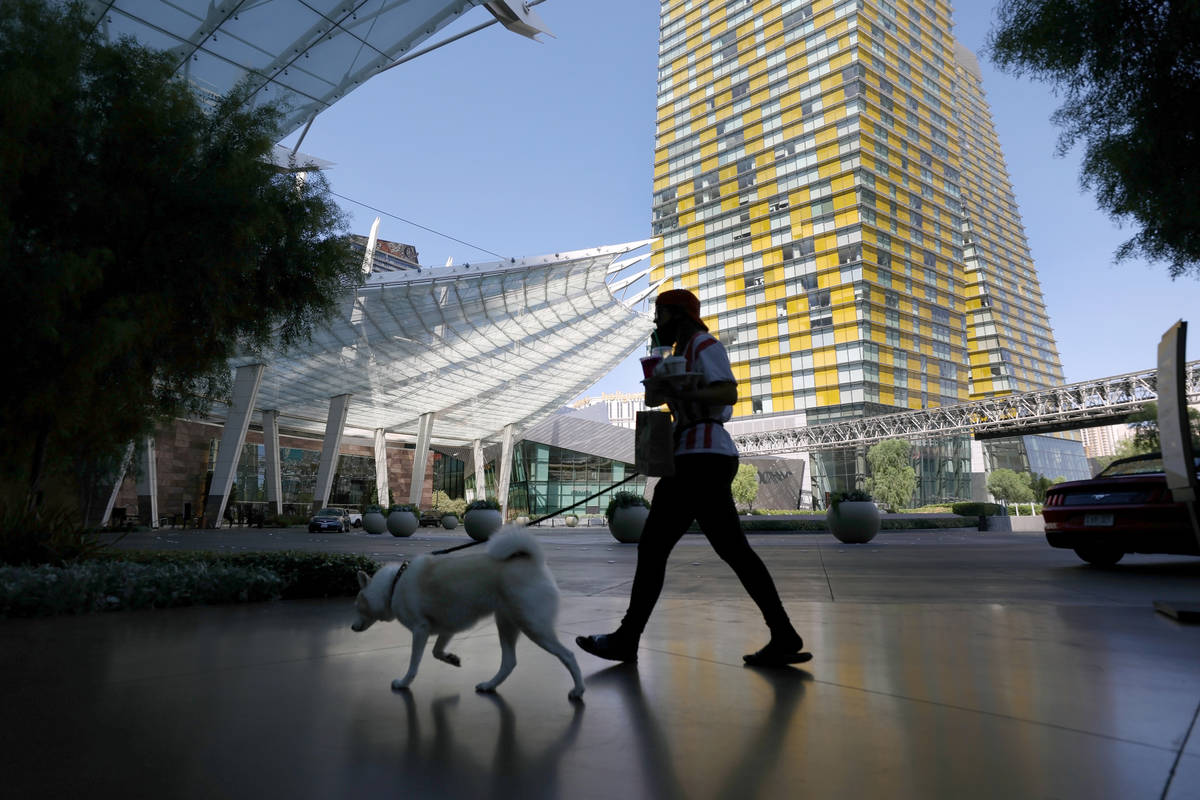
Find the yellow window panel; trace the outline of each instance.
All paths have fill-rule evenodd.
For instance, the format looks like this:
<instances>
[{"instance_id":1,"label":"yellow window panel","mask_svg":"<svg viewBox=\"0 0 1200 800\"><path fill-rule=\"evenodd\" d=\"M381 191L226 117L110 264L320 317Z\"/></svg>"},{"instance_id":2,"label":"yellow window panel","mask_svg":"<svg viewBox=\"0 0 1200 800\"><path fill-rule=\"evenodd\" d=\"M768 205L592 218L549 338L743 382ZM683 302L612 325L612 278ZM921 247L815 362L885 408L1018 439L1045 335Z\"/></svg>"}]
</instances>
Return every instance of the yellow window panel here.
<instances>
[{"instance_id":1,"label":"yellow window panel","mask_svg":"<svg viewBox=\"0 0 1200 800\"><path fill-rule=\"evenodd\" d=\"M703 238L695 238L688 242L688 252L689 256L699 255L703 255L705 248L705 242ZM704 265L702 261L698 264L692 262L688 265L695 269Z\"/></svg>"},{"instance_id":2,"label":"yellow window panel","mask_svg":"<svg viewBox=\"0 0 1200 800\"><path fill-rule=\"evenodd\" d=\"M817 392L817 397L818 405L837 405L840 401L840 391L836 388L823 390Z\"/></svg>"}]
</instances>

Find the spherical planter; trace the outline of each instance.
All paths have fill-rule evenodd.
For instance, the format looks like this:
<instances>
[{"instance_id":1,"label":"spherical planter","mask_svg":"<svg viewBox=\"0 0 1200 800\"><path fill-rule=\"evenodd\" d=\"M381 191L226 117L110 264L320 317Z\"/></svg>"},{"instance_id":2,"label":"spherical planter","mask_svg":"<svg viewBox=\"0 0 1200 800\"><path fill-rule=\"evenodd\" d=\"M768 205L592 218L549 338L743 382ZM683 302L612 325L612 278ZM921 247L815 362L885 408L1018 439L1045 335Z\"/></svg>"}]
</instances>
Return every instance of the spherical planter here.
<instances>
[{"instance_id":1,"label":"spherical planter","mask_svg":"<svg viewBox=\"0 0 1200 800\"><path fill-rule=\"evenodd\" d=\"M365 513L362 518L362 525L365 531L370 534L381 534L387 531L388 527L387 523L387 519L382 512L376 512L375 511Z\"/></svg>"},{"instance_id":2,"label":"spherical planter","mask_svg":"<svg viewBox=\"0 0 1200 800\"><path fill-rule=\"evenodd\" d=\"M567 515L565 518L565 522L566 526L570 527L574 527L578 525L578 517L575 515Z\"/></svg>"},{"instance_id":3,"label":"spherical planter","mask_svg":"<svg viewBox=\"0 0 1200 800\"><path fill-rule=\"evenodd\" d=\"M418 515L410 511L393 511L387 516L386 526L389 532L398 537L407 537L412 535L416 531L419 526L419 519Z\"/></svg>"},{"instance_id":4,"label":"spherical planter","mask_svg":"<svg viewBox=\"0 0 1200 800\"><path fill-rule=\"evenodd\" d=\"M873 539L880 529L881 515L876 505L869 501L842 501L833 507L827 515L827 523L834 536L843 543L866 543Z\"/></svg>"},{"instance_id":5,"label":"spherical planter","mask_svg":"<svg viewBox=\"0 0 1200 800\"><path fill-rule=\"evenodd\" d=\"M503 519L499 510L493 509L473 509L467 511L464 516L464 526L469 536L477 541L485 541L503 525Z\"/></svg>"},{"instance_id":6,"label":"spherical planter","mask_svg":"<svg viewBox=\"0 0 1200 800\"><path fill-rule=\"evenodd\" d=\"M441 519L441 525L445 530L452 530L458 527L458 517L454 514L445 514Z\"/></svg>"},{"instance_id":7,"label":"spherical planter","mask_svg":"<svg viewBox=\"0 0 1200 800\"><path fill-rule=\"evenodd\" d=\"M610 532L617 541L623 543L636 543L640 540L649 511L648 507L635 505L613 509L612 518L609 524Z\"/></svg>"}]
</instances>

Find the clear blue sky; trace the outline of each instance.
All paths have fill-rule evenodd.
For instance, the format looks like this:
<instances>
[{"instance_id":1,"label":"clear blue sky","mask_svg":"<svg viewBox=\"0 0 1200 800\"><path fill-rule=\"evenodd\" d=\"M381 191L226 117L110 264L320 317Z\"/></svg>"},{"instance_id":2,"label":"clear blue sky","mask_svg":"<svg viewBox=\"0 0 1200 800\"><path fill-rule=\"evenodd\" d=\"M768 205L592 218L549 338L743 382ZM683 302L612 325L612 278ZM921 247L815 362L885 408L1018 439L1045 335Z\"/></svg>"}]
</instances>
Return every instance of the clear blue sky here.
<instances>
[{"instance_id":1,"label":"clear blue sky","mask_svg":"<svg viewBox=\"0 0 1200 800\"><path fill-rule=\"evenodd\" d=\"M548 0L534 9L558 37L536 44L496 25L374 78L317 119L300 149L337 164L328 174L334 192L504 256L528 256L649 238L656 79L658 4L652 0ZM1191 278L1170 281L1164 265L1133 262L1113 265L1113 251L1132 234L1117 227L1078 186L1078 153L1054 157L1058 133L1048 120L1058 103L1047 86L999 74L982 51L993 13L983 3L961 2L955 14L957 37L980 55L984 83L1040 280L1068 383L1153 368L1160 335L1180 317L1199 328L1200 282ZM384 215L380 237L415 244L425 265L495 260L491 255ZM587 392L639 390L640 371L632 358ZM354 231L365 234L377 212L340 200L352 217ZM431 41L488 20L485 10L475 9ZM1189 360L1200 360L1200 334L1189 335Z\"/></svg>"}]
</instances>

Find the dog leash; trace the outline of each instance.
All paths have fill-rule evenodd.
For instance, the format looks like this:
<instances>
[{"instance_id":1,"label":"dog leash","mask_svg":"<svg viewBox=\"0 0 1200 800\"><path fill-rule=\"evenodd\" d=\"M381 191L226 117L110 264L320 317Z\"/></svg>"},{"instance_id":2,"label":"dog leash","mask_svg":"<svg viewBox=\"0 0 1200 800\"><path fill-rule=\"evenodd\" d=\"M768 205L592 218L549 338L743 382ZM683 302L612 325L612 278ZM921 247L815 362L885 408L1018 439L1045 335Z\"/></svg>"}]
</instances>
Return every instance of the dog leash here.
<instances>
[{"instance_id":1,"label":"dog leash","mask_svg":"<svg viewBox=\"0 0 1200 800\"><path fill-rule=\"evenodd\" d=\"M581 505L626 483L641 474L635 471L626 478L603 489L573 504L537 518L525 524L527 528ZM431 555L441 555L485 543L487 540L479 540L432 552Z\"/></svg>"}]
</instances>

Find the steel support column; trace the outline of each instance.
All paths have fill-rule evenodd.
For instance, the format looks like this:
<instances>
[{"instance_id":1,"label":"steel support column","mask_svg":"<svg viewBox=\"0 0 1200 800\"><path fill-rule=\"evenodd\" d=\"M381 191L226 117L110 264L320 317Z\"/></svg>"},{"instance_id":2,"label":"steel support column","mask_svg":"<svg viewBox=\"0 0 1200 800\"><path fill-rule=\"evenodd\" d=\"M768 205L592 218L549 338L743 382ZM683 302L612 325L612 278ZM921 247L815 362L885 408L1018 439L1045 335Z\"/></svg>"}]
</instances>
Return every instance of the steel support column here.
<instances>
[{"instance_id":1,"label":"steel support column","mask_svg":"<svg viewBox=\"0 0 1200 800\"><path fill-rule=\"evenodd\" d=\"M123 457L118 471L108 500L100 522L101 527L108 525L120 489L123 482L133 455L135 446L135 442L130 442L127 447Z\"/></svg>"},{"instance_id":2,"label":"steel support column","mask_svg":"<svg viewBox=\"0 0 1200 800\"><path fill-rule=\"evenodd\" d=\"M384 429L375 429L374 434L374 452L377 498L375 502L386 510L390 503L389 480L386 443L386 435Z\"/></svg>"},{"instance_id":3,"label":"steel support column","mask_svg":"<svg viewBox=\"0 0 1200 800\"><path fill-rule=\"evenodd\" d=\"M507 521L509 490L512 466L515 428L515 424L509 422L503 430L501 453L499 461L497 479L497 499L501 507L502 517Z\"/></svg>"},{"instance_id":4,"label":"steel support column","mask_svg":"<svg viewBox=\"0 0 1200 800\"><path fill-rule=\"evenodd\" d=\"M262 412L265 464L265 477L268 506L275 515L282 515L281 459L279 440L278 421L279 413L276 409Z\"/></svg>"},{"instance_id":5,"label":"steel support column","mask_svg":"<svg viewBox=\"0 0 1200 800\"><path fill-rule=\"evenodd\" d=\"M484 453L482 440L477 439L473 441L473 453L474 469L476 481L475 499L486 499L486 481L485 474Z\"/></svg>"},{"instance_id":6,"label":"steel support column","mask_svg":"<svg viewBox=\"0 0 1200 800\"><path fill-rule=\"evenodd\" d=\"M261 382L264 364L252 364L236 368L233 392L218 451L209 493L205 503L203 527L219 527L235 477L236 470Z\"/></svg>"},{"instance_id":7,"label":"steel support column","mask_svg":"<svg viewBox=\"0 0 1200 800\"><path fill-rule=\"evenodd\" d=\"M413 505L420 504L428 458L434 415L433 411L420 414L418 426L418 432L409 497L409 503Z\"/></svg>"},{"instance_id":8,"label":"steel support column","mask_svg":"<svg viewBox=\"0 0 1200 800\"><path fill-rule=\"evenodd\" d=\"M155 444L154 437L148 435L143 441L140 451L140 468L137 477L137 488L139 521L143 524L148 523L152 529L158 529L159 523Z\"/></svg>"},{"instance_id":9,"label":"steel support column","mask_svg":"<svg viewBox=\"0 0 1200 800\"><path fill-rule=\"evenodd\" d=\"M343 434L352 395L342 394L331 398L314 493L312 511L318 510L327 504L331 491Z\"/></svg>"}]
</instances>

